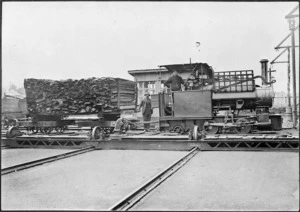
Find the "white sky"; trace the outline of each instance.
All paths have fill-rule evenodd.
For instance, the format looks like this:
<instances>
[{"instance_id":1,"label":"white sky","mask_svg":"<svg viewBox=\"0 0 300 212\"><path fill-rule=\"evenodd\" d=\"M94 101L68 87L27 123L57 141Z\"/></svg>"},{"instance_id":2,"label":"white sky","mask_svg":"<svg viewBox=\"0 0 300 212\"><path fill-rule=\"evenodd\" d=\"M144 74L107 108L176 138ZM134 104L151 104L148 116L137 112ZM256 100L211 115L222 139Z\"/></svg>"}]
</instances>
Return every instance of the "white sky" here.
<instances>
[{"instance_id":1,"label":"white sky","mask_svg":"<svg viewBox=\"0 0 300 212\"><path fill-rule=\"evenodd\" d=\"M217 71L253 69L256 75L260 74L260 60L265 58L271 61L282 51L275 52L274 48L289 32L289 27L285 16L299 3L295 2L151 2L4 2L2 9L2 84L5 89L10 83L23 87L24 78L65 79L77 79L93 77L119 77L134 80L126 71L136 69L157 68L158 65L166 64L189 63L189 57L194 62L206 62ZM274 74L277 82L274 86L275 91L286 91L287 75L287 64L277 64L272 67L278 71ZM297 69L299 73L299 56L297 48ZM197 40L201 43L200 52L196 47ZM297 31L295 44L299 44L299 35ZM284 54L279 60L286 60L288 54ZM285 44L291 44L289 39Z\"/></svg>"}]
</instances>

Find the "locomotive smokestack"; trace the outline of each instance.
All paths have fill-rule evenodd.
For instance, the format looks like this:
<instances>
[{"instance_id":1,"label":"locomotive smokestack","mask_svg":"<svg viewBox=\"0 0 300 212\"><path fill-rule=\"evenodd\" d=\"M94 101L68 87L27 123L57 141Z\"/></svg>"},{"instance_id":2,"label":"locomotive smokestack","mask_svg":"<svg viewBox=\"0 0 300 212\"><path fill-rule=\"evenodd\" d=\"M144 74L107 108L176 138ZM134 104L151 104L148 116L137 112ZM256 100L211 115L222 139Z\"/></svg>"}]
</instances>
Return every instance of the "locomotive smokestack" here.
<instances>
[{"instance_id":1,"label":"locomotive smokestack","mask_svg":"<svg viewBox=\"0 0 300 212\"><path fill-rule=\"evenodd\" d=\"M261 75L267 82L269 81L268 78L268 61L267 59L263 59L260 61L261 65ZM262 85L266 85L265 84L262 80Z\"/></svg>"}]
</instances>

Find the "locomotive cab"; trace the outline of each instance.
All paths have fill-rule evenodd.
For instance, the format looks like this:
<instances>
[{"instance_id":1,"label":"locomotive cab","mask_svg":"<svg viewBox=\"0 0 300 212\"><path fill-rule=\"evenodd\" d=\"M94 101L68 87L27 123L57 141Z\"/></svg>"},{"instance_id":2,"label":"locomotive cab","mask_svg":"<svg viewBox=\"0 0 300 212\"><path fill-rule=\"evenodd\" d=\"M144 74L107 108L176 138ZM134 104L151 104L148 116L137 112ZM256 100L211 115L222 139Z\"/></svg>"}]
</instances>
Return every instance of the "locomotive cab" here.
<instances>
[{"instance_id":1,"label":"locomotive cab","mask_svg":"<svg viewBox=\"0 0 300 212\"><path fill-rule=\"evenodd\" d=\"M200 127L198 128L202 131L205 120L213 119L212 104L213 74L213 70L205 63L192 63L190 64L186 64L164 65L159 67L164 67L170 71L175 70L180 74L184 70L190 70L190 75L184 80L185 82L182 91L164 92L159 94L159 104L160 124L160 128L162 131L167 130L182 133L192 130L195 125Z\"/></svg>"}]
</instances>

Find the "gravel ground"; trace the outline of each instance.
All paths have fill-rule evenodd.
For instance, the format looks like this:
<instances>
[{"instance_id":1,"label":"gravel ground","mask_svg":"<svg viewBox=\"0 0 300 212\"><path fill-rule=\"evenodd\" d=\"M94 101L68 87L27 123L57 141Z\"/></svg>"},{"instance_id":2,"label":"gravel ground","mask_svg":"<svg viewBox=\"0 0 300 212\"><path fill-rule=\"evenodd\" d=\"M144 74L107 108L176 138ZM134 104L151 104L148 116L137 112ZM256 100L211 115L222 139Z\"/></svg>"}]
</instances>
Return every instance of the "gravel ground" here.
<instances>
[{"instance_id":1,"label":"gravel ground","mask_svg":"<svg viewBox=\"0 0 300 212\"><path fill-rule=\"evenodd\" d=\"M279 152L216 152L200 152L187 164L132 208L132 210L205 210L225 211L248 210L253 211L257 210L282 211L289 211L287 210L299 211L299 153Z\"/></svg>"},{"instance_id":2,"label":"gravel ground","mask_svg":"<svg viewBox=\"0 0 300 212\"><path fill-rule=\"evenodd\" d=\"M15 173L2 176L1 185L1 202L2 210L99 210L103 210L108 208L151 178L182 156L187 152L148 151L116 150L97 150L92 152L86 153L76 156Z\"/></svg>"},{"instance_id":3,"label":"gravel ground","mask_svg":"<svg viewBox=\"0 0 300 212\"><path fill-rule=\"evenodd\" d=\"M11 166L27 162L35 160L62 154L68 152L73 151L75 150L71 150L51 149L4 149L2 150L1 151L1 168L5 168Z\"/></svg>"}]
</instances>

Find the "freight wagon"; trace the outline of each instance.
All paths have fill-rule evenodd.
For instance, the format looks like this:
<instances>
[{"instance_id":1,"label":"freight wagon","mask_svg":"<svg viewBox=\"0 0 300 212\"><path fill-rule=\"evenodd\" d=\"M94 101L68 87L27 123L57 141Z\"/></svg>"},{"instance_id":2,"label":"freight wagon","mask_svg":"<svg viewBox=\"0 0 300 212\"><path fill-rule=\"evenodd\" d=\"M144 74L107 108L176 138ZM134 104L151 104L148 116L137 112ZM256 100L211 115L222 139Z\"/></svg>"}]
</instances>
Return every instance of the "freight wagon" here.
<instances>
[{"instance_id":1,"label":"freight wagon","mask_svg":"<svg viewBox=\"0 0 300 212\"><path fill-rule=\"evenodd\" d=\"M69 125L75 125L78 127L91 127L91 134L93 138L101 132L105 134L111 133L115 126L116 121L124 110L134 110L136 107L136 83L132 81L119 78L89 78L90 79L56 81L52 80L25 79L24 86L26 93L28 115L27 119L18 122L19 126L25 128L33 133L41 132L47 134L55 130L62 133ZM14 137L18 128L12 128L7 132L7 137Z\"/></svg>"}]
</instances>

